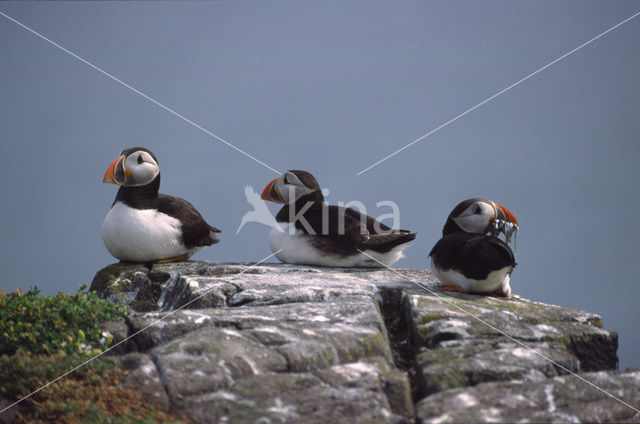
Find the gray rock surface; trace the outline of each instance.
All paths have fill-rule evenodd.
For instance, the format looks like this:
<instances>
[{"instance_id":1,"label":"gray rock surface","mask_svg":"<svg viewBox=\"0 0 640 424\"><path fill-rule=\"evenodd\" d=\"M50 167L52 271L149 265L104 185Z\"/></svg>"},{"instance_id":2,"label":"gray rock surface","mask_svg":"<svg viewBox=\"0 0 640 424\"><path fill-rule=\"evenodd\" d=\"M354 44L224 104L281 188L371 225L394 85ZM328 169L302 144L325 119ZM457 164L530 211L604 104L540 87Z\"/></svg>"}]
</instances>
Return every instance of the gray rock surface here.
<instances>
[{"instance_id":1,"label":"gray rock surface","mask_svg":"<svg viewBox=\"0 0 640 424\"><path fill-rule=\"evenodd\" d=\"M640 407L640 371L620 373L602 372L580 374L588 383L572 375L537 381L517 381L486 383L475 387L449 390L433 395L419 402L417 406L418 415L423 423L462 422L564 422L572 423L591 422L619 423L624 422L640 422L640 413L593 387L590 383L605 391L635 408Z\"/></svg>"},{"instance_id":2,"label":"gray rock surface","mask_svg":"<svg viewBox=\"0 0 640 424\"><path fill-rule=\"evenodd\" d=\"M156 366L149 356L138 352L134 352L124 355L120 359L121 367L130 371L120 385L125 388L142 392L144 401L153 406L158 410L163 411L169 411L170 407L169 399L165 391L164 386L160 377Z\"/></svg>"},{"instance_id":3,"label":"gray rock surface","mask_svg":"<svg viewBox=\"0 0 640 424\"><path fill-rule=\"evenodd\" d=\"M126 323L119 319L117 320L113 320L105 321L100 324L100 329L103 335L111 338L111 343L108 345L113 347L108 353L112 355L121 355L135 348L129 340L125 340L128 335L129 327Z\"/></svg>"},{"instance_id":4,"label":"gray rock surface","mask_svg":"<svg viewBox=\"0 0 640 424\"><path fill-rule=\"evenodd\" d=\"M455 387L476 385L484 382L517 379L534 381L573 372L617 369L617 334L601 328L602 322L599 316L585 312L535 302L515 297L507 299L450 293L442 297L421 293L407 295L417 336L416 341L417 352L416 361L422 372L424 395Z\"/></svg>"},{"instance_id":5,"label":"gray rock surface","mask_svg":"<svg viewBox=\"0 0 640 424\"><path fill-rule=\"evenodd\" d=\"M638 420L634 410L585 383L582 392L577 391L580 381L568 372L594 378L637 406L639 392L636 373L617 373L617 333L603 329L601 317L586 312L538 303L516 297L508 299L435 292L436 280L427 270L341 269L269 264L260 265L200 262L185 262L152 266L114 264L97 273L91 287L104 297L129 307L128 334L137 334L128 346L141 352L124 356L133 386L139 385L153 404L196 423L234 422L357 423L446 422L524 419L535 416L541 421L625 419ZM578 409L579 393L602 408ZM510 395L530 406L517 408L505 401ZM427 289L418 289L412 282L419 282Z\"/></svg>"}]
</instances>

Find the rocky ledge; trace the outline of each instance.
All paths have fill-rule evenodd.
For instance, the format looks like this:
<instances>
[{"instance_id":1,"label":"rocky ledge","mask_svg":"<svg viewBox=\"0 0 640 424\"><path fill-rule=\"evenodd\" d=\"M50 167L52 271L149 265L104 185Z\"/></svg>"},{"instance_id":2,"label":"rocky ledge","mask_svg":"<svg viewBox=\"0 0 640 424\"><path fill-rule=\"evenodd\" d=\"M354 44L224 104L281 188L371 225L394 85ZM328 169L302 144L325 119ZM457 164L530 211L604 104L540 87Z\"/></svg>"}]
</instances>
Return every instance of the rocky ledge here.
<instances>
[{"instance_id":1,"label":"rocky ledge","mask_svg":"<svg viewBox=\"0 0 640 424\"><path fill-rule=\"evenodd\" d=\"M90 288L114 302L130 307L127 326L109 328L117 337L136 335L115 349L130 372L123 384L142 390L149 402L195 423L299 423L403 423L504 421L569 422L640 422L640 372L617 372L617 333L602 328L602 318L591 313L533 302L516 296L508 299L438 292L433 274L422 270L350 269L322 268L276 264L255 265L238 263L187 262L147 266L114 264L98 272Z\"/></svg>"}]
</instances>

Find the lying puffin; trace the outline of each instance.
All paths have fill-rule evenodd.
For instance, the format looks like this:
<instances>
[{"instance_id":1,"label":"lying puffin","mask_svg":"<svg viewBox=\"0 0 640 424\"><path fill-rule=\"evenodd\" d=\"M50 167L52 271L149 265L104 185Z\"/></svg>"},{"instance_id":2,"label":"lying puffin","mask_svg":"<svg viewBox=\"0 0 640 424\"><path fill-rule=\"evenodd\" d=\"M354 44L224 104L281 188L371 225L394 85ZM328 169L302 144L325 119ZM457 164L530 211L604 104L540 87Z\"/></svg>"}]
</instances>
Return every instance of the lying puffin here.
<instances>
[{"instance_id":1,"label":"lying puffin","mask_svg":"<svg viewBox=\"0 0 640 424\"><path fill-rule=\"evenodd\" d=\"M277 224L271 231L269 238L270 247L280 261L287 263L338 267L375 266L390 265L403 257L403 250L418 235L405 230L394 230L382 223L353 209L326 204L318 182L310 172L299 170L290 170L267 184L260 197L264 200L284 204L276 217Z\"/></svg>"},{"instance_id":2,"label":"lying puffin","mask_svg":"<svg viewBox=\"0 0 640 424\"><path fill-rule=\"evenodd\" d=\"M172 262L186 260L202 248L220 242L216 235L220 230L209 225L192 205L183 199L158 193L160 184L160 172L157 159L150 150L140 147L135 147L124 150L118 158L110 164L102 182L120 185L116 198L103 223L102 236L107 250L116 258L126 262L153 263Z\"/></svg>"},{"instance_id":3,"label":"lying puffin","mask_svg":"<svg viewBox=\"0 0 640 424\"><path fill-rule=\"evenodd\" d=\"M516 264L513 253L508 244L512 235L517 235L518 223L517 218L506 208L486 199L474 198L459 203L449 215L442 232L443 236L435 245L429 254L432 271L443 285L439 289L465 293L492 294L507 297L511 294L510 276ZM499 233L505 234L506 242L498 238Z\"/></svg>"}]
</instances>

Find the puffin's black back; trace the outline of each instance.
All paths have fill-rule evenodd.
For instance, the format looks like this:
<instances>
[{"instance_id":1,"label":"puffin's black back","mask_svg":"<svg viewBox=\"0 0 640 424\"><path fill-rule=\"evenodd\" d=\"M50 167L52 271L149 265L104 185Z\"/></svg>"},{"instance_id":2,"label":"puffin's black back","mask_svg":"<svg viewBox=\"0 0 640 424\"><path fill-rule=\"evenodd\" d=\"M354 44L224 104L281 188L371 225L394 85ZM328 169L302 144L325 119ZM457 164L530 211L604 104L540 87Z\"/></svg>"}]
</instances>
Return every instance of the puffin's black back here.
<instances>
[{"instance_id":1,"label":"puffin's black back","mask_svg":"<svg viewBox=\"0 0 640 424\"><path fill-rule=\"evenodd\" d=\"M471 234L464 232L456 232L440 239L433 248L429 254L437 267L445 270L452 269L462 273L465 277L480 280L486 279L490 272L509 266L515 267L516 263L513 253L509 246L499 238L491 236Z\"/></svg>"}]
</instances>

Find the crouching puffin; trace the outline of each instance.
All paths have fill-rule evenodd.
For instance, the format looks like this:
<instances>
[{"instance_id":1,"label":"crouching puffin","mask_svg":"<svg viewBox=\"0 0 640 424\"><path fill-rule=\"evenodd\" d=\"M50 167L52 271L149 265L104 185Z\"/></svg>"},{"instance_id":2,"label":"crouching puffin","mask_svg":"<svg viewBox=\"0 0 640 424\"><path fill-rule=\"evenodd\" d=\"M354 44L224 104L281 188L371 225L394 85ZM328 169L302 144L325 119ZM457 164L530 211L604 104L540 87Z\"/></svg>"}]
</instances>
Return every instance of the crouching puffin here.
<instances>
[{"instance_id":1,"label":"crouching puffin","mask_svg":"<svg viewBox=\"0 0 640 424\"><path fill-rule=\"evenodd\" d=\"M261 199L284 204L276 217L277 224L271 231L269 238L270 247L280 261L285 263L340 267L375 266L390 265L403 257L403 251L407 244L416 238L417 234L404 230L395 230L369 216L350 208L327 205L317 180L308 172L300 170L290 170L267 184L262 193Z\"/></svg>"},{"instance_id":2,"label":"crouching puffin","mask_svg":"<svg viewBox=\"0 0 640 424\"><path fill-rule=\"evenodd\" d=\"M442 232L443 237L437 242L429 254L432 271L443 285L439 289L465 293L492 294L507 297L511 294L510 276L516 264L514 256L509 244L512 235L517 236L518 224L517 218L506 208L486 199L474 198L459 203L449 215ZM501 232L505 235L506 242L497 237Z\"/></svg>"},{"instance_id":3,"label":"crouching puffin","mask_svg":"<svg viewBox=\"0 0 640 424\"><path fill-rule=\"evenodd\" d=\"M116 198L103 223L102 236L107 250L116 258L126 262L150 263L171 262L186 260L204 247L217 243L219 239L216 235L220 230L209 225L195 208L188 202L183 199L158 193L160 184L160 172L157 159L150 150L140 147L135 147L124 150L118 158L110 164L102 182L120 185Z\"/></svg>"}]
</instances>

